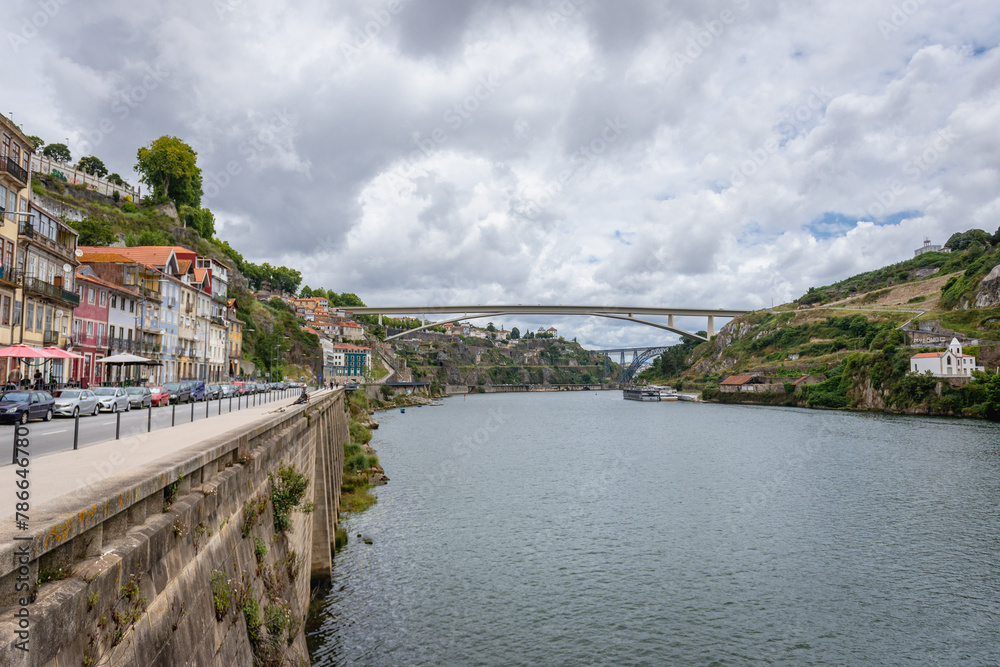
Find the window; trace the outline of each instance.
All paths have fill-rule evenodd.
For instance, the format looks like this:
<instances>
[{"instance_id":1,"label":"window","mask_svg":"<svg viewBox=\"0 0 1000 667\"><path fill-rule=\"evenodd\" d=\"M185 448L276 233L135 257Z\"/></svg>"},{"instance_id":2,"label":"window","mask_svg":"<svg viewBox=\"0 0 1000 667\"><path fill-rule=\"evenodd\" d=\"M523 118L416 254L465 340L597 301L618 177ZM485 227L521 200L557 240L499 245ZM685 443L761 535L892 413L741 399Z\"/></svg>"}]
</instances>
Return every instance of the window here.
<instances>
[{"instance_id":1,"label":"window","mask_svg":"<svg viewBox=\"0 0 1000 667\"><path fill-rule=\"evenodd\" d=\"M33 330L34 316L34 303L29 301L26 305L26 312L25 325L27 330Z\"/></svg>"},{"instance_id":2,"label":"window","mask_svg":"<svg viewBox=\"0 0 1000 667\"><path fill-rule=\"evenodd\" d=\"M104 290L100 291L100 304L99 302L100 307L105 307L107 302L107 294Z\"/></svg>"},{"instance_id":3,"label":"window","mask_svg":"<svg viewBox=\"0 0 1000 667\"><path fill-rule=\"evenodd\" d=\"M36 311L36 324L35 331L43 331L43 326L44 310L41 304L38 304Z\"/></svg>"},{"instance_id":4,"label":"window","mask_svg":"<svg viewBox=\"0 0 1000 667\"><path fill-rule=\"evenodd\" d=\"M135 312L135 301L130 299L129 304L129 310L130 314Z\"/></svg>"},{"instance_id":5,"label":"window","mask_svg":"<svg viewBox=\"0 0 1000 667\"><path fill-rule=\"evenodd\" d=\"M94 324L91 320L87 322L86 333L87 337L89 338L93 337L94 329Z\"/></svg>"},{"instance_id":6,"label":"window","mask_svg":"<svg viewBox=\"0 0 1000 667\"><path fill-rule=\"evenodd\" d=\"M94 288L88 288L88 303L93 304L95 301L95 292Z\"/></svg>"},{"instance_id":7,"label":"window","mask_svg":"<svg viewBox=\"0 0 1000 667\"><path fill-rule=\"evenodd\" d=\"M104 340L105 330L105 324L103 323L99 323L98 328L98 338L99 342Z\"/></svg>"},{"instance_id":8,"label":"window","mask_svg":"<svg viewBox=\"0 0 1000 667\"><path fill-rule=\"evenodd\" d=\"M11 297L7 296L2 296L2 305L0 305L0 323L4 326L9 326L10 324Z\"/></svg>"},{"instance_id":9,"label":"window","mask_svg":"<svg viewBox=\"0 0 1000 667\"><path fill-rule=\"evenodd\" d=\"M12 326L18 326L21 324L22 306L22 301L14 301L14 312Z\"/></svg>"},{"instance_id":10,"label":"window","mask_svg":"<svg viewBox=\"0 0 1000 667\"><path fill-rule=\"evenodd\" d=\"M116 328L114 325L110 325L109 328L109 339L113 341L115 338Z\"/></svg>"},{"instance_id":11,"label":"window","mask_svg":"<svg viewBox=\"0 0 1000 667\"><path fill-rule=\"evenodd\" d=\"M80 320L74 320L74 337L78 342L81 337L82 321Z\"/></svg>"},{"instance_id":12,"label":"window","mask_svg":"<svg viewBox=\"0 0 1000 667\"><path fill-rule=\"evenodd\" d=\"M117 308L117 295L112 294L114 295L111 295L110 308L115 309Z\"/></svg>"}]
</instances>

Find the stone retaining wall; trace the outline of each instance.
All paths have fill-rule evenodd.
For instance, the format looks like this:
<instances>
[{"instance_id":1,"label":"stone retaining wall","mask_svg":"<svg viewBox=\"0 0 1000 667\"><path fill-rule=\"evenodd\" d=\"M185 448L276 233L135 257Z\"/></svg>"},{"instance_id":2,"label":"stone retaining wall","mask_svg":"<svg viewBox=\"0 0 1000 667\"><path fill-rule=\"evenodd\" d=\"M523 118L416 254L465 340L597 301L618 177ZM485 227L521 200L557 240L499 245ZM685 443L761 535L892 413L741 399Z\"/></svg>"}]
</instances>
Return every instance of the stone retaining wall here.
<instances>
[{"instance_id":1,"label":"stone retaining wall","mask_svg":"<svg viewBox=\"0 0 1000 667\"><path fill-rule=\"evenodd\" d=\"M312 578L323 579L330 575L343 465L343 445L349 437L342 390L317 398L313 404L288 408L264 424L211 440L141 469L126 473L47 505L45 515L32 516L33 540L16 544L6 526L0 532L0 664L57 667L101 665L127 666L222 665L309 664L303 629ZM310 480L302 502L314 504L311 512L292 511L290 529L275 533L269 476L283 465L291 465ZM30 605L30 653L17 650L16 594L36 597ZM19 565L15 554L19 544L30 544L28 578L33 585L27 593L14 594ZM37 584L40 572L47 577L59 568L72 572L66 579ZM270 618L274 634L247 621Z\"/></svg>"}]
</instances>

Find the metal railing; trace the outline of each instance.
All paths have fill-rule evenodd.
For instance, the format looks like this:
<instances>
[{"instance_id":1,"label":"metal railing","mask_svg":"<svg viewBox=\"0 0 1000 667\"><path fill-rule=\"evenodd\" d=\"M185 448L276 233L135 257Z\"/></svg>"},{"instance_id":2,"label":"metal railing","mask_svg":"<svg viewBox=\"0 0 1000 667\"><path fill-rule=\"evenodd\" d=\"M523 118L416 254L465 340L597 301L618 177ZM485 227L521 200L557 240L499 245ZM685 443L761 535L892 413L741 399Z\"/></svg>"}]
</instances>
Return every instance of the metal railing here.
<instances>
[{"instance_id":1,"label":"metal railing","mask_svg":"<svg viewBox=\"0 0 1000 667\"><path fill-rule=\"evenodd\" d=\"M152 406L137 409L136 412L146 411L145 419L126 416L132 423L125 424L126 432L122 431L122 411L115 411L114 415L113 437L111 424L105 424L108 428L96 436L101 439L86 444L94 444L119 439L123 436L135 435L193 422L204 417L219 416L281 400L296 398L301 394L301 389L290 388L282 390L274 389L259 393L236 394L226 397L209 399L190 403L190 407L180 407L175 402L156 410L158 424L154 427L154 410ZM72 437L66 436L59 439L65 442L68 450L71 443L73 451L79 449L79 443L81 416L77 414L72 418L74 422ZM93 386L127 386L122 383L113 382L90 385ZM33 431L33 445L46 433ZM80 386L77 384L46 385L55 388ZM17 429L12 427L13 436L16 454ZM196 407L201 402L205 403L203 411ZM81 417L86 424L92 417ZM166 417L168 411L170 415L168 425ZM92 436L95 429L88 428ZM57 429L52 435L63 432Z\"/></svg>"},{"instance_id":2,"label":"metal railing","mask_svg":"<svg viewBox=\"0 0 1000 667\"><path fill-rule=\"evenodd\" d=\"M54 240L47 236L38 232L32 222L23 220L19 222L18 234L32 241L32 243L58 255L64 259L75 261L75 245L72 247Z\"/></svg>"},{"instance_id":3,"label":"metal railing","mask_svg":"<svg viewBox=\"0 0 1000 667\"><path fill-rule=\"evenodd\" d=\"M24 186L28 186L28 171L24 168L15 162L13 158L7 156L7 157L0 159L0 170L7 173L17 180L21 182Z\"/></svg>"},{"instance_id":4,"label":"metal railing","mask_svg":"<svg viewBox=\"0 0 1000 667\"><path fill-rule=\"evenodd\" d=\"M21 276L21 283L26 290L30 291L56 299L68 304L74 308L79 306L81 297L74 292L67 291L56 285L51 284L36 277L26 276Z\"/></svg>"}]
</instances>

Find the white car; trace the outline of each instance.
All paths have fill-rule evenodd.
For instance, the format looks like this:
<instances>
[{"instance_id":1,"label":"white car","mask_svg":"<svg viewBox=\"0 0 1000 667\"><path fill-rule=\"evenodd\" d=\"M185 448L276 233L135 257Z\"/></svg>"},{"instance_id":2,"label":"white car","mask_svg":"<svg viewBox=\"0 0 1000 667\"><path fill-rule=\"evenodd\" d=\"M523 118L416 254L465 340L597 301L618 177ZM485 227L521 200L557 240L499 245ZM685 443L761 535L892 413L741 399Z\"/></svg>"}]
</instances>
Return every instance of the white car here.
<instances>
[{"instance_id":1,"label":"white car","mask_svg":"<svg viewBox=\"0 0 1000 667\"><path fill-rule=\"evenodd\" d=\"M128 394L124 388L116 387L98 387L92 390L98 398L100 410L114 413L120 411L130 411L131 407L131 403Z\"/></svg>"}]
</instances>

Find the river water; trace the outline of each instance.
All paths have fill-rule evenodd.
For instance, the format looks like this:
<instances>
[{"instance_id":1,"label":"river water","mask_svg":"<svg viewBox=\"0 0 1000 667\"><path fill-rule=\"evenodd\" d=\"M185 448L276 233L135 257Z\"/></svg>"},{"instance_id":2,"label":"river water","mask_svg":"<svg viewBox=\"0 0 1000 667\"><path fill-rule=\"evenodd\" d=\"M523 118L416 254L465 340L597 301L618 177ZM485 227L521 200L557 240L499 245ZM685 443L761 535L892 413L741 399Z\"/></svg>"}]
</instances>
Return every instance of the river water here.
<instances>
[{"instance_id":1,"label":"river water","mask_svg":"<svg viewBox=\"0 0 1000 667\"><path fill-rule=\"evenodd\" d=\"M1000 426L980 422L764 407L624 402L619 391L458 396L441 406L382 413L373 442L391 482L377 489L378 503L366 512L344 519L352 540L337 555L322 626L308 633L314 665L492 665L999 664L1000 652ZM373 538L370 546L355 538L358 532Z\"/></svg>"}]
</instances>

